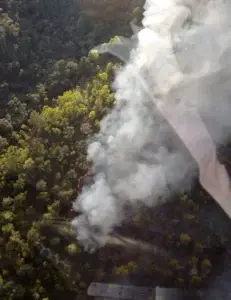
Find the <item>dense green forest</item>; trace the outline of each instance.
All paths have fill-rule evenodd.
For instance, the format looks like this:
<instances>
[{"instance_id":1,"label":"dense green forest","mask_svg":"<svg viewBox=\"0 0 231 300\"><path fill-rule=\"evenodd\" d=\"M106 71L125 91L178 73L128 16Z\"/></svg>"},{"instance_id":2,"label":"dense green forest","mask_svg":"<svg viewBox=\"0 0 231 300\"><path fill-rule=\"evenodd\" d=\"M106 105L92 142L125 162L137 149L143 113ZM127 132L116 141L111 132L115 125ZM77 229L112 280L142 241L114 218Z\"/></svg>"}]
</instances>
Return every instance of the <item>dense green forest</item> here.
<instances>
[{"instance_id":1,"label":"dense green forest","mask_svg":"<svg viewBox=\"0 0 231 300\"><path fill-rule=\"evenodd\" d=\"M121 250L110 247L101 250L94 254L85 253L78 245L70 225L72 203L79 191L79 180L89 169L86 159L87 139L98 130L100 121L105 114L109 112L114 102L114 95L111 86L115 71L119 63L109 55L103 55L90 51L96 45L109 41L115 35L129 36L131 32L129 21L140 22L143 1L98 1L108 6L103 16L102 9L91 6L94 1L62 0L0 0L0 7L0 191L0 298L8 300L19 299L49 300L56 299L87 299L86 289L92 280L105 280L105 277L115 278L127 276L139 268L139 264L146 265L141 257L137 258L137 253L128 257ZM214 247L207 245L205 239L215 234L202 228L197 212L208 204L213 205L205 192L198 189L197 196L181 194L176 200L179 204L172 219L167 216L170 226L164 228L164 239L157 239L156 244L176 249L164 267L153 259L146 264L149 273L180 285L191 284L198 285L206 278L213 268L214 252L207 249L221 249L227 241L226 236L216 234ZM156 221L160 222L157 212L149 212L145 210L134 215L134 223L137 227L135 235L133 227L128 234L150 239L147 231L139 233L155 215ZM187 253L182 262L176 253ZM199 272L190 273L193 266L197 266ZM118 10L116 21L114 10Z\"/></svg>"}]
</instances>

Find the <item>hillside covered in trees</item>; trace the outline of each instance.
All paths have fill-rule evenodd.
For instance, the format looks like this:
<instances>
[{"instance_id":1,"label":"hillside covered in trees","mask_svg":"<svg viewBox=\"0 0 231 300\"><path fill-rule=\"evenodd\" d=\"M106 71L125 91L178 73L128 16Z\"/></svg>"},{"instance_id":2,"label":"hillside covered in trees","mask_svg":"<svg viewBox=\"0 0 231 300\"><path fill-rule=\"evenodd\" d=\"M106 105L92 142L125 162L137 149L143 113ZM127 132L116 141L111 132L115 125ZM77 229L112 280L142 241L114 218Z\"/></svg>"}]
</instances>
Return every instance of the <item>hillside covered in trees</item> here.
<instances>
[{"instance_id":1,"label":"hillside covered in trees","mask_svg":"<svg viewBox=\"0 0 231 300\"><path fill-rule=\"evenodd\" d=\"M131 32L129 22L133 20L137 25L141 18L143 1L103 1L53 0L49 1L23 0L1 0L0 6L0 192L0 298L8 300L21 299L35 300L72 299L87 299L86 289L91 281L122 280L129 277L139 281L139 272L145 273L149 279L143 284L152 284L155 280L181 286L202 285L212 272L220 254L228 247L228 234L213 229L205 218L207 211L211 213L208 218L213 218L217 207L204 191L197 185L191 195L182 194L175 197L174 208L172 203L156 210L148 211L144 208L133 214L130 223L117 231L125 236L155 244L159 250L149 256L142 252L140 247L130 252L121 250L126 247L126 242L122 241L120 246L111 244L93 254L85 253L77 243L69 221L73 216L71 211L72 203L81 190L81 178L88 172L89 166L86 159L87 140L99 129L100 120L113 108L114 95L111 85L119 62L110 56L90 51L95 45L109 41L115 35L129 36ZM220 157L228 166L229 162L225 152ZM150 224L160 231L156 233L149 229ZM103 14L101 2L107 6ZM168 256L161 255L169 248Z\"/></svg>"}]
</instances>

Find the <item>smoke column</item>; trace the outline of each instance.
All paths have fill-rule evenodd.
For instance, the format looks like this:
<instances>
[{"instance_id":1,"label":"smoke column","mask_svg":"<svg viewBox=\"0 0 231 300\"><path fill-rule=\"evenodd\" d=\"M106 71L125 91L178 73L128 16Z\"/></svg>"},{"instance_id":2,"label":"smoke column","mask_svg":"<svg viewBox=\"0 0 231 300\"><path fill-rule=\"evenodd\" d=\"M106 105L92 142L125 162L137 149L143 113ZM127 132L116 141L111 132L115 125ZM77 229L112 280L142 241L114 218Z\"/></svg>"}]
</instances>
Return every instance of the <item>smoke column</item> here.
<instances>
[{"instance_id":1,"label":"smoke column","mask_svg":"<svg viewBox=\"0 0 231 300\"><path fill-rule=\"evenodd\" d=\"M119 57L125 64L117 73L114 84L116 103L112 111L101 123L100 131L92 140L88 148L88 159L93 162L94 184L85 188L72 207L82 215L73 220L72 224L76 230L78 240L89 250L99 245L104 245L107 241L107 237L124 219L124 204L129 203L135 207L140 203L150 206L154 206L167 200L172 193L188 189L199 168L199 178L202 185L214 198L230 217L231 215L231 196L229 178L226 170L217 160L215 147L228 141L231 127L231 65L231 22L230 18L231 8L228 2L220 0L181 0L147 0L144 7L143 27L129 39L120 37L118 44L101 45L95 48L101 52L109 52Z\"/></svg>"}]
</instances>

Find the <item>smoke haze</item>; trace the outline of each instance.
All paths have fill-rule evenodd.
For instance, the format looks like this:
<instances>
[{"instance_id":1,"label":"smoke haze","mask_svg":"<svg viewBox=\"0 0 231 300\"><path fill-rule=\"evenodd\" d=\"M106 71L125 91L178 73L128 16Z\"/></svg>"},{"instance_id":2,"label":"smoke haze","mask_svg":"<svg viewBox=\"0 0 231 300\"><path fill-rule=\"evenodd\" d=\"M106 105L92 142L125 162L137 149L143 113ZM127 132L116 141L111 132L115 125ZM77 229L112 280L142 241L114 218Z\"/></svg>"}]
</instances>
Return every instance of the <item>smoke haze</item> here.
<instances>
[{"instance_id":1,"label":"smoke haze","mask_svg":"<svg viewBox=\"0 0 231 300\"><path fill-rule=\"evenodd\" d=\"M231 53L230 49L231 30L229 18L231 12L230 3L221 0L207 1L147 0L144 7L143 27L129 39L121 37L118 43L96 47L101 53L109 52L117 56L124 61L124 65L117 73L113 87L115 91L116 104L111 112L101 123L100 131L92 140L88 148L88 159L93 162L94 184L89 187L84 187L82 192L73 205L75 210L82 214L71 222L76 230L77 238L82 245L88 250L92 249L98 245L104 245L107 241L107 235L125 219L123 209L126 202L134 206L142 203L151 207L166 201L172 193L178 192L183 189L189 189L193 178L197 175L197 167L195 161L184 146L166 120L168 115L174 124L181 124L184 120L184 115L176 114L172 117L174 111L180 107L185 111L197 111L203 119L216 146L228 140L231 127L231 107L230 103L231 87ZM198 129L200 125L191 123L192 128Z\"/></svg>"}]
</instances>

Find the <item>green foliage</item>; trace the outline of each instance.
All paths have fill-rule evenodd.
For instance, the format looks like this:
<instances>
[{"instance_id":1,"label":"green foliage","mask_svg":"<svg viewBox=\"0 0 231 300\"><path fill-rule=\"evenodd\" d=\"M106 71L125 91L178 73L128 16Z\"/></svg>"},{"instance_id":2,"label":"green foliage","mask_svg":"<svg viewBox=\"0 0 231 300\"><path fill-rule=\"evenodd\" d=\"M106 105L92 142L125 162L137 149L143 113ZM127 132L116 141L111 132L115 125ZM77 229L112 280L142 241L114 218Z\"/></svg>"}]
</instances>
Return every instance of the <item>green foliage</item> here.
<instances>
[{"instance_id":1,"label":"green foliage","mask_svg":"<svg viewBox=\"0 0 231 300\"><path fill-rule=\"evenodd\" d=\"M127 276L128 275L136 270L137 266L138 265L134 262L132 261L130 262L126 265L122 265L118 267L115 267L114 269L114 273L117 275Z\"/></svg>"},{"instance_id":2,"label":"green foliage","mask_svg":"<svg viewBox=\"0 0 231 300\"><path fill-rule=\"evenodd\" d=\"M191 240L190 236L186 233L182 233L180 236L180 241L182 244L187 246L191 241Z\"/></svg>"},{"instance_id":3,"label":"green foliage","mask_svg":"<svg viewBox=\"0 0 231 300\"><path fill-rule=\"evenodd\" d=\"M171 258L170 265L171 265L176 268L180 267L179 266L179 261L177 259L173 258L172 260Z\"/></svg>"},{"instance_id":4,"label":"green foliage","mask_svg":"<svg viewBox=\"0 0 231 300\"><path fill-rule=\"evenodd\" d=\"M195 285L197 285L201 283L202 279L200 276L192 276L191 282Z\"/></svg>"},{"instance_id":5,"label":"green foliage","mask_svg":"<svg viewBox=\"0 0 231 300\"><path fill-rule=\"evenodd\" d=\"M137 7L133 9L132 14L132 18L134 23L139 24L141 21L143 17L143 13L141 7Z\"/></svg>"},{"instance_id":6,"label":"green foliage","mask_svg":"<svg viewBox=\"0 0 231 300\"><path fill-rule=\"evenodd\" d=\"M212 267L211 263L209 259L204 259L201 264L201 267L204 269L210 268L209 269Z\"/></svg>"},{"instance_id":7,"label":"green foliage","mask_svg":"<svg viewBox=\"0 0 231 300\"><path fill-rule=\"evenodd\" d=\"M73 255L80 253L81 251L80 249L76 244L72 243L73 244L70 244L67 246L67 250L68 254Z\"/></svg>"},{"instance_id":8,"label":"green foliage","mask_svg":"<svg viewBox=\"0 0 231 300\"><path fill-rule=\"evenodd\" d=\"M92 50L90 51L89 52L88 57L95 62L97 62L99 59L100 54L99 53L97 50Z\"/></svg>"},{"instance_id":9,"label":"green foliage","mask_svg":"<svg viewBox=\"0 0 231 300\"><path fill-rule=\"evenodd\" d=\"M80 12L79 1L66 0L46 2L22 0L21 1L11 0L13 1L6 0L3 4L0 21L0 53L2 61L0 68L0 76L1 80L0 89L1 111L0 118L4 118L8 114L8 119L13 127L18 129L28 118L28 116L34 109L39 110L45 105L50 104L54 98L66 91L73 88L77 85L81 84L96 74L97 64L100 63L100 59L95 50L89 52L94 46L99 44L113 36L118 31L122 34L129 29L128 24L118 24L118 28L113 24L96 24Z\"/></svg>"},{"instance_id":10,"label":"green foliage","mask_svg":"<svg viewBox=\"0 0 231 300\"><path fill-rule=\"evenodd\" d=\"M111 44L120 42L120 38L117 36L115 36L111 38L109 42Z\"/></svg>"},{"instance_id":11,"label":"green foliage","mask_svg":"<svg viewBox=\"0 0 231 300\"><path fill-rule=\"evenodd\" d=\"M76 256L81 256L81 250L75 242L71 242L65 246L62 241L62 236L69 235L69 230L59 230L61 237L50 235L46 236L41 232L44 226L53 226L54 220L62 216L63 211L70 211L70 205L77 195L76 184L79 177L87 171L88 165L86 159L86 136L96 131L100 120L106 112L102 107L112 107L114 100L114 96L109 87L113 74L113 67L101 68L92 79L84 86L67 91L57 97L52 105L44 105L40 111L32 111L28 119L16 133L13 144L5 145L5 149L0 155L0 172L3 209L0 213L1 224L1 245L3 254L0 258L0 263L8 273L7 277L2 273L4 297L15 297L15 290L19 289L17 293L19 299L40 299L48 297L55 300L55 295L58 291L65 290L64 283L67 279L76 285L70 263L59 259L56 265L57 271L53 271L46 262L40 263L41 257L36 258L36 248L45 240L52 247L62 247L70 260ZM0 131L8 138L15 130L7 119L0 119ZM79 284L79 289L85 289L87 285L83 279ZM13 283L15 272L18 277L18 283ZM55 281L55 287L50 286L47 282ZM97 277L103 278L102 271ZM31 278L27 285L23 282Z\"/></svg>"},{"instance_id":12,"label":"green foliage","mask_svg":"<svg viewBox=\"0 0 231 300\"><path fill-rule=\"evenodd\" d=\"M128 268L125 266L119 266L121 267L116 267L114 271L115 274L117 275L128 276L129 272Z\"/></svg>"}]
</instances>

